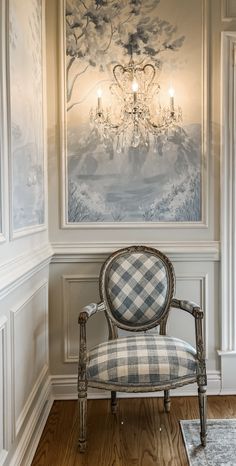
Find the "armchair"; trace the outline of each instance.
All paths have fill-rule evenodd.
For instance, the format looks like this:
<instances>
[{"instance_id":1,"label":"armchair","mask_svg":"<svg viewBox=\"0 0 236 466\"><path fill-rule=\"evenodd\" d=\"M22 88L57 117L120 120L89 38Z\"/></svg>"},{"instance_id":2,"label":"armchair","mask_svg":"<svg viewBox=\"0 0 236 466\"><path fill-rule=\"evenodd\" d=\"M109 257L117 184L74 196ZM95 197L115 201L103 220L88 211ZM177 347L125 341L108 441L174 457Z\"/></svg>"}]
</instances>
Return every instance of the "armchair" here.
<instances>
[{"instance_id":1,"label":"armchair","mask_svg":"<svg viewBox=\"0 0 236 466\"><path fill-rule=\"evenodd\" d=\"M164 408L166 412L170 412L170 390L188 384L197 382L198 390L200 421L200 437L202 445L206 446L206 387L207 383L205 361L205 353L202 328L203 312L197 304L173 298L175 279L173 267L170 261L164 254L157 250L146 246L131 246L114 252L105 262L101 270L99 283L101 303L97 304L93 303L83 308L79 315L80 335L80 341L78 371L78 392L80 419L79 448L82 453L86 450L87 438L86 429L87 407L87 386L111 390L111 412L116 413L116 391L133 392L145 392L164 391ZM172 307L183 310L191 314L195 318L196 349L186 342L166 335L166 328L169 312ZM101 311L105 312L109 331L109 341L99 344L87 353L86 338L86 324L89 318L94 314ZM134 336L130 336L119 338L117 328L134 332ZM147 334L143 332L158 326L160 329L159 333Z\"/></svg>"}]
</instances>

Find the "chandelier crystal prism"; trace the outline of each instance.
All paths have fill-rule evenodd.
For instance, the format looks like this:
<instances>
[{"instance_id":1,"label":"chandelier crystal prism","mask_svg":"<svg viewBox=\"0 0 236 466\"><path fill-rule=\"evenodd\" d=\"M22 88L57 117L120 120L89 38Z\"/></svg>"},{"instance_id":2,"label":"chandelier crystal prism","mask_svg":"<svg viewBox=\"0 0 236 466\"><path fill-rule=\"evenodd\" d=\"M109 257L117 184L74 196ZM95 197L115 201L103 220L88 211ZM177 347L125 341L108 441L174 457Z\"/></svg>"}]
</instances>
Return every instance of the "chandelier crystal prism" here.
<instances>
[{"instance_id":1,"label":"chandelier crystal prism","mask_svg":"<svg viewBox=\"0 0 236 466\"><path fill-rule=\"evenodd\" d=\"M132 55L129 62L126 66L118 64L113 67L113 76L114 80L110 86L110 92L115 98L115 105L105 109L102 102L102 91L99 87L97 91L97 103L96 108L90 110L90 120L92 125L97 131L101 140L106 144L110 141L115 142L117 152L121 152L128 148L148 147L157 145L160 135L167 134L182 122L182 111L179 106L175 107L174 96L174 88L169 89L169 105L163 106L156 103L160 90L160 86L156 79L156 70L153 64L140 62L135 64Z\"/></svg>"}]
</instances>

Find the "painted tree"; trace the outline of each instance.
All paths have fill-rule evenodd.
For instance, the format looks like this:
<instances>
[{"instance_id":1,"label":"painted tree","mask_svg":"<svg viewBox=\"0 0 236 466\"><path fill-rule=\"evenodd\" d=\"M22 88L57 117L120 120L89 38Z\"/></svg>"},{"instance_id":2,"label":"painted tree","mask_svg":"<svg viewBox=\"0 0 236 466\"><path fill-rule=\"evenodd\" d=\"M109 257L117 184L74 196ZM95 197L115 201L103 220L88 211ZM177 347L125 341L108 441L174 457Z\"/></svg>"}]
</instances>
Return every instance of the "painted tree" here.
<instances>
[{"instance_id":1,"label":"painted tree","mask_svg":"<svg viewBox=\"0 0 236 466\"><path fill-rule=\"evenodd\" d=\"M112 65L133 54L135 58L151 60L159 70L162 64L162 54L167 51L176 52L183 44L184 36L177 36L177 28L165 20L158 17L155 9L161 0L67 0L66 9L66 44L67 66L66 72L67 88L67 101L69 110L81 102L73 102L73 90L80 77L92 67L96 68L100 71L109 70Z\"/></svg>"}]
</instances>

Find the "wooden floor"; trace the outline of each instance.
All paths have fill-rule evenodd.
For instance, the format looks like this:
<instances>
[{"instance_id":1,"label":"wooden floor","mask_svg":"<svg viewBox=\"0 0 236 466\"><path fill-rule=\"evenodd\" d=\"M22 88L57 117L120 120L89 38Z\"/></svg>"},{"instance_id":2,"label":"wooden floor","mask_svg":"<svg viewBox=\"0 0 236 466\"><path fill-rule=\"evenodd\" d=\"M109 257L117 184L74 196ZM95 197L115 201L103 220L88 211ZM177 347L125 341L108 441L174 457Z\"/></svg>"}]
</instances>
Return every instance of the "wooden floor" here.
<instances>
[{"instance_id":1,"label":"wooden floor","mask_svg":"<svg viewBox=\"0 0 236 466\"><path fill-rule=\"evenodd\" d=\"M179 419L191 419L198 418L198 407L197 398L193 397L180 398L172 397L171 414L164 413L162 399L158 398L119 399L118 415L111 415L109 400L89 400L88 405L88 450L86 454L79 454L77 447L78 422L77 401L55 401L53 406L32 464L34 466L131 466L184 466L188 465L179 424ZM208 397L208 418L236 418L236 396L218 397Z\"/></svg>"}]
</instances>

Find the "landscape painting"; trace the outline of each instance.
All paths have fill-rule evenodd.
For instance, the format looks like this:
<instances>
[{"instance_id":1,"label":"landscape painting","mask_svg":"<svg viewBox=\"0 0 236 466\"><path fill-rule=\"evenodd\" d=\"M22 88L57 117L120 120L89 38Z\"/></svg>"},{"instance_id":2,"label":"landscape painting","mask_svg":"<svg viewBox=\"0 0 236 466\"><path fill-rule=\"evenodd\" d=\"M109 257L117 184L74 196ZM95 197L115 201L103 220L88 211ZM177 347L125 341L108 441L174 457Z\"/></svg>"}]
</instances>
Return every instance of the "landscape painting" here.
<instances>
[{"instance_id":1,"label":"landscape painting","mask_svg":"<svg viewBox=\"0 0 236 466\"><path fill-rule=\"evenodd\" d=\"M196 0L184 0L177 2L170 0L130 0L124 1L64 0L64 29L65 123L65 180L66 224L80 225L92 222L139 222L203 222L202 204L203 162L202 151L203 129L202 121L203 83L202 10ZM117 85L115 67L126 68L131 62L144 69L144 78L150 80L154 92L147 111L154 120L159 108L169 108L170 97L167 91L174 87L176 108L181 108L182 120L169 129L158 133L147 117L139 143L135 144L129 133L129 111L125 112L119 99L112 90ZM147 78L147 69L152 70L154 78ZM121 144L120 120L123 126ZM103 124L99 124L103 117Z\"/></svg>"},{"instance_id":2,"label":"landscape painting","mask_svg":"<svg viewBox=\"0 0 236 466\"><path fill-rule=\"evenodd\" d=\"M42 65L42 0L25 0L23 9L21 0L9 0L9 59L10 87L9 91L10 99L11 139L10 143L11 155L12 187L12 226L13 234L24 234L35 229L42 228L45 222L44 165L44 142L43 119L43 88Z\"/></svg>"}]
</instances>

